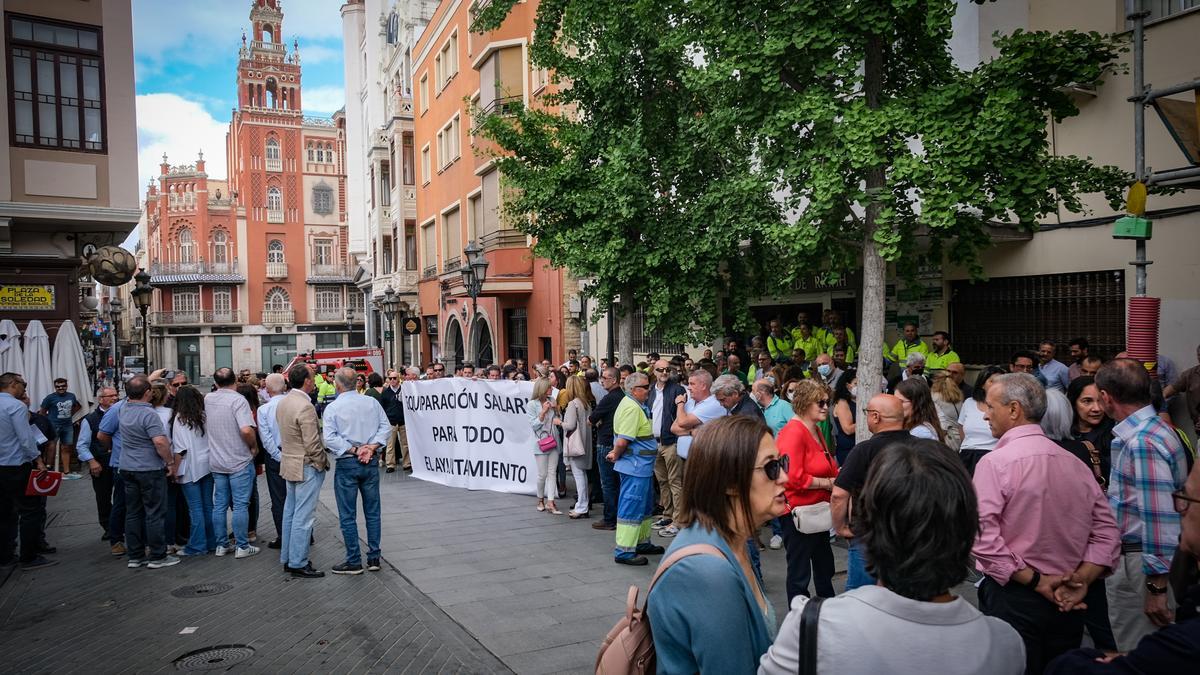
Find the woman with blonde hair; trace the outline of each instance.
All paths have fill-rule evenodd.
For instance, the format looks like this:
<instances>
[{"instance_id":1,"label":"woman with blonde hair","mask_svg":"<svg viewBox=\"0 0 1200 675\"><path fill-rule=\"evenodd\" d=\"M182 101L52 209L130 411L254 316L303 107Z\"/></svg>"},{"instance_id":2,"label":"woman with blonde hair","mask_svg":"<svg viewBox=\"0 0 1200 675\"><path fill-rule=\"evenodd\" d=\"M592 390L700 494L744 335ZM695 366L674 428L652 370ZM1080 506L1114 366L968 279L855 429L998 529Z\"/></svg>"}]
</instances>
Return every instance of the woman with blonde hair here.
<instances>
[{"instance_id":1,"label":"woman with blonde hair","mask_svg":"<svg viewBox=\"0 0 1200 675\"><path fill-rule=\"evenodd\" d=\"M933 401L938 414L939 423L944 432L944 441L947 446L956 451L960 449L963 437L963 432L958 420L961 413L964 397L962 391L950 376L948 371L942 370L935 374L931 387Z\"/></svg>"},{"instance_id":2,"label":"woman with blonde hair","mask_svg":"<svg viewBox=\"0 0 1200 675\"><path fill-rule=\"evenodd\" d=\"M527 412L535 437L533 449L538 468L537 494L538 498L537 510L541 512L548 511L555 515L562 515L555 503L557 496L557 482L554 468L558 465L561 450L554 434L555 426L561 426L563 421L559 418L557 403L550 398L551 382L548 377L541 377L534 381L531 397L527 405Z\"/></svg>"},{"instance_id":3,"label":"woman with blonde hair","mask_svg":"<svg viewBox=\"0 0 1200 675\"><path fill-rule=\"evenodd\" d=\"M566 385L567 402L564 412L561 426L565 437L563 450L566 461L569 463L577 491L577 502L568 514L571 519L587 518L590 507L589 498L588 472L592 467L593 459L592 430L588 419L595 404L595 399L585 379L580 377L568 377Z\"/></svg>"},{"instance_id":4,"label":"woman with blonde hair","mask_svg":"<svg viewBox=\"0 0 1200 675\"><path fill-rule=\"evenodd\" d=\"M798 382L791 404L796 415L779 432L776 440L780 456L789 460L788 479L785 487L789 508L830 503L833 484L838 472L837 460L818 425L829 417L831 392L819 381L809 379ZM816 596L833 597L834 560L827 529L814 532L800 532L792 515L781 518L787 563L786 588L789 603L798 595L809 596L809 582L813 582Z\"/></svg>"}]
</instances>

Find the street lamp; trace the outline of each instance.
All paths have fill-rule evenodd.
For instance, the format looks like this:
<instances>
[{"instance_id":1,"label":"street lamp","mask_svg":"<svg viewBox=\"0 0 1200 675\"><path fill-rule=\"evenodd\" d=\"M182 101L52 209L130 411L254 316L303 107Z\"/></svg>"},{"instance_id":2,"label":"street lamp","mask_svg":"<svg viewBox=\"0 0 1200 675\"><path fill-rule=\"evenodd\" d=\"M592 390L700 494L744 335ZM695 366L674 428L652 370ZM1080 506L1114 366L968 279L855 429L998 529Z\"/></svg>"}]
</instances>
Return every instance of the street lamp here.
<instances>
[{"instance_id":1,"label":"street lamp","mask_svg":"<svg viewBox=\"0 0 1200 675\"><path fill-rule=\"evenodd\" d=\"M142 318L143 348L143 357L145 371L148 375L151 371L149 359L149 337L150 331L147 319L147 313L152 301L153 293L153 288L150 284L151 275L142 268L135 276L136 285L131 294Z\"/></svg>"},{"instance_id":2,"label":"street lamp","mask_svg":"<svg viewBox=\"0 0 1200 675\"><path fill-rule=\"evenodd\" d=\"M400 303L396 293L389 284L385 289L381 304L387 324L387 328L385 338L390 346L391 352L391 357L389 365L393 367L398 364L390 363L395 361L395 354L394 317Z\"/></svg>"},{"instance_id":3,"label":"street lamp","mask_svg":"<svg viewBox=\"0 0 1200 675\"><path fill-rule=\"evenodd\" d=\"M113 384L115 388L119 388L121 377L121 367L118 342L119 338L119 324L123 304L119 298L115 297L109 302L110 334L110 343L113 366L114 380Z\"/></svg>"},{"instance_id":4,"label":"street lamp","mask_svg":"<svg viewBox=\"0 0 1200 675\"><path fill-rule=\"evenodd\" d=\"M463 285L472 302L471 315L467 322L467 344L470 345L472 323L477 311L477 298L481 293L489 264L484 255L483 248L479 246L475 240L470 240L463 252L467 264L462 266L460 271L462 278Z\"/></svg>"}]
</instances>

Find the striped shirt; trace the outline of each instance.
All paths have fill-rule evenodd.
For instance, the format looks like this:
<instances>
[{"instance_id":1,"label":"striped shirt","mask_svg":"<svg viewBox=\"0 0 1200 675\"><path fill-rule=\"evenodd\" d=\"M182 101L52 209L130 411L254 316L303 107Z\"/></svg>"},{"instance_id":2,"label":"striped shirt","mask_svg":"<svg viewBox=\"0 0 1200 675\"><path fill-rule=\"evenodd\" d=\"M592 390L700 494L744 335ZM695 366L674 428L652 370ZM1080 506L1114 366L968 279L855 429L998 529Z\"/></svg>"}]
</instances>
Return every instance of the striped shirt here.
<instances>
[{"instance_id":1,"label":"striped shirt","mask_svg":"<svg viewBox=\"0 0 1200 675\"><path fill-rule=\"evenodd\" d=\"M1147 406L1132 414L1113 428L1112 449L1117 458L1112 468L1109 498L1123 543L1141 543L1144 573L1148 576L1167 573L1180 536L1180 516L1174 511L1171 493L1182 488L1186 479L1187 468L1184 448L1174 430L1157 416L1153 406Z\"/></svg>"}]
</instances>

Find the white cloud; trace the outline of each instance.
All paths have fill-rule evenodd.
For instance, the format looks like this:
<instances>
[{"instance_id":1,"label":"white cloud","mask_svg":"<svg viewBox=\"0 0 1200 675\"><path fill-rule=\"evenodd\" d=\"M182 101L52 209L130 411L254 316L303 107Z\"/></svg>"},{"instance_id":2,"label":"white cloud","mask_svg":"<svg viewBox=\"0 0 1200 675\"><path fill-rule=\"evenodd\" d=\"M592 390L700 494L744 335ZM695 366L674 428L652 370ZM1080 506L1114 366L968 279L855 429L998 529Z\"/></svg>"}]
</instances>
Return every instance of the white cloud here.
<instances>
[{"instance_id":1,"label":"white cloud","mask_svg":"<svg viewBox=\"0 0 1200 675\"><path fill-rule=\"evenodd\" d=\"M148 181L160 175L159 165L165 152L171 165L192 164L197 160L199 150L203 150L208 176L215 178L225 178L227 174L225 141L228 125L209 114L201 104L172 93L139 94L136 99L139 150L138 161L140 186L143 196Z\"/></svg>"},{"instance_id":2,"label":"white cloud","mask_svg":"<svg viewBox=\"0 0 1200 675\"><path fill-rule=\"evenodd\" d=\"M243 29L249 30L249 3L244 0L218 0L173 2L161 0L133 0L135 50L139 57L158 61L168 53L190 46L188 50L189 60L198 63L209 62L223 53L219 47L224 44L235 50ZM289 44L295 36L300 39L303 57L305 40L340 39L342 30L340 3L327 0L292 0L284 3L283 36Z\"/></svg>"},{"instance_id":3,"label":"white cloud","mask_svg":"<svg viewBox=\"0 0 1200 675\"><path fill-rule=\"evenodd\" d=\"M342 59L342 50L322 45L315 45L307 46L302 44L299 48L303 65L318 64Z\"/></svg>"},{"instance_id":4,"label":"white cloud","mask_svg":"<svg viewBox=\"0 0 1200 675\"><path fill-rule=\"evenodd\" d=\"M319 112L334 113L344 105L345 97L344 87L328 85L302 89L301 104L305 112Z\"/></svg>"}]
</instances>

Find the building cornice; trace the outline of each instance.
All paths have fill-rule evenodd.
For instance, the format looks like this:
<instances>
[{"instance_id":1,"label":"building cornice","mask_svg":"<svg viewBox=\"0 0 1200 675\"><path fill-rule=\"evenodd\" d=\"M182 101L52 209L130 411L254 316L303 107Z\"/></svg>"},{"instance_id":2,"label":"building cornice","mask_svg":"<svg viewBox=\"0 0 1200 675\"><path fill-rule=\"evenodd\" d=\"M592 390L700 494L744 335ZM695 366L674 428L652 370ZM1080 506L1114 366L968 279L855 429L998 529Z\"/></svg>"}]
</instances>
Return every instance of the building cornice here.
<instances>
[{"instance_id":1,"label":"building cornice","mask_svg":"<svg viewBox=\"0 0 1200 675\"><path fill-rule=\"evenodd\" d=\"M140 208L119 208L33 202L8 202L0 202L0 217L20 219L31 219L65 221L87 221L136 225L141 215Z\"/></svg>"}]
</instances>

